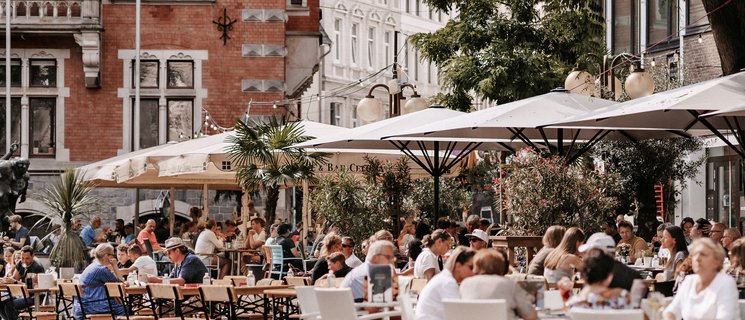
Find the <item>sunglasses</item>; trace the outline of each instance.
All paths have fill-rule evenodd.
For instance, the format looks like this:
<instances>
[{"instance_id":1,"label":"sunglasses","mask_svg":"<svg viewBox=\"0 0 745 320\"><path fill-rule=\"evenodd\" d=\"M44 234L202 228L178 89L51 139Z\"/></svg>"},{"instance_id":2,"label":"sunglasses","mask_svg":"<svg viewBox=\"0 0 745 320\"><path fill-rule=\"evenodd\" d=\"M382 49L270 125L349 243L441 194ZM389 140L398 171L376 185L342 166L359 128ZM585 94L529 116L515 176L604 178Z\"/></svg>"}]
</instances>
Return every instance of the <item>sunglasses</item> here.
<instances>
[{"instance_id":1,"label":"sunglasses","mask_svg":"<svg viewBox=\"0 0 745 320\"><path fill-rule=\"evenodd\" d=\"M345 248L351 248L355 247L353 245L343 244L342 243L342 247Z\"/></svg>"},{"instance_id":2,"label":"sunglasses","mask_svg":"<svg viewBox=\"0 0 745 320\"><path fill-rule=\"evenodd\" d=\"M483 241L483 240L476 238L470 238L469 240L470 242Z\"/></svg>"}]
</instances>

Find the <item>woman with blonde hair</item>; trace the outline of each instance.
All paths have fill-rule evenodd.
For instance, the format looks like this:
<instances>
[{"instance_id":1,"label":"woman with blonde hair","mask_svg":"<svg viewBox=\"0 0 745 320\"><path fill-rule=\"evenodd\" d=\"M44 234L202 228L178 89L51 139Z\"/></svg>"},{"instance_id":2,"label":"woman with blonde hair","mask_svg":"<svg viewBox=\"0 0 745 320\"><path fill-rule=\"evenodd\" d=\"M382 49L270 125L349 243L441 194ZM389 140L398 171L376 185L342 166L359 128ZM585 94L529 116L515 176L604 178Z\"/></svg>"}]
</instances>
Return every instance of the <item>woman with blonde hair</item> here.
<instances>
[{"instance_id":1,"label":"woman with blonde hair","mask_svg":"<svg viewBox=\"0 0 745 320\"><path fill-rule=\"evenodd\" d=\"M730 266L726 273L735 279L738 285L738 286L745 282L745 240L741 239L736 239L731 245L729 253Z\"/></svg>"},{"instance_id":2,"label":"woman with blonde hair","mask_svg":"<svg viewBox=\"0 0 745 320\"><path fill-rule=\"evenodd\" d=\"M690 253L694 274L685 278L674 297L673 301L665 308L663 315L665 320L690 319L740 319L740 311L738 299L738 290L734 279L722 272L725 253L720 244L716 243L709 238L700 238L692 242Z\"/></svg>"},{"instance_id":3,"label":"woman with blonde hair","mask_svg":"<svg viewBox=\"0 0 745 320\"><path fill-rule=\"evenodd\" d=\"M123 282L123 278L117 266L117 259L114 247L107 243L103 243L98 245L95 249L91 250L91 255L95 259L83 272L80 279L80 284L83 290L81 299L76 299L73 307L75 319L82 319L82 312L80 302L82 299L85 312L89 314L97 314L102 313L111 314L117 316L125 315L125 310L122 304L117 301L111 301L111 311L109 308L109 302L107 298L105 283L112 282Z\"/></svg>"},{"instance_id":4,"label":"woman with blonde hair","mask_svg":"<svg viewBox=\"0 0 745 320\"><path fill-rule=\"evenodd\" d=\"M567 230L558 246L551 252L547 255L544 265L544 276L549 283L555 283L565 277L572 279L575 272L582 269L582 262L578 254L578 249L585 239L585 235L583 231L576 227L572 227Z\"/></svg>"},{"instance_id":5,"label":"woman with blonde hair","mask_svg":"<svg viewBox=\"0 0 745 320\"><path fill-rule=\"evenodd\" d=\"M547 229L542 239L543 246L530 262L527 274L543 276L544 272L544 265L546 257L559 245L566 231L565 227L558 225L553 225Z\"/></svg>"},{"instance_id":6,"label":"woman with blonde hair","mask_svg":"<svg viewBox=\"0 0 745 320\"><path fill-rule=\"evenodd\" d=\"M414 235L415 231L414 225L410 222L406 222L402 229L397 240L399 249L400 252L405 255L408 255L408 247L411 241L415 239Z\"/></svg>"}]
</instances>

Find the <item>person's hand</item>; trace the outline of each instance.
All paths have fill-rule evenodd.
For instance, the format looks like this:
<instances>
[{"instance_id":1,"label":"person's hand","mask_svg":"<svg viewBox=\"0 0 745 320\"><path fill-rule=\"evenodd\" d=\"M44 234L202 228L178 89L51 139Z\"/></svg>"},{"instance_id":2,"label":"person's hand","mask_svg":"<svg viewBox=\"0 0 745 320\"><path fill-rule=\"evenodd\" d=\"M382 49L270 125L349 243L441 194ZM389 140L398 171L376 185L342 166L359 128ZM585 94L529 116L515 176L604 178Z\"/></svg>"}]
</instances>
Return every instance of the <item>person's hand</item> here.
<instances>
[{"instance_id":1,"label":"person's hand","mask_svg":"<svg viewBox=\"0 0 745 320\"><path fill-rule=\"evenodd\" d=\"M9 242L9 237L7 236L3 236L2 240L7 242L8 240Z\"/></svg>"},{"instance_id":2,"label":"person's hand","mask_svg":"<svg viewBox=\"0 0 745 320\"><path fill-rule=\"evenodd\" d=\"M256 234L256 231L252 229L251 228L248 232L248 235L253 236Z\"/></svg>"},{"instance_id":3,"label":"person's hand","mask_svg":"<svg viewBox=\"0 0 745 320\"><path fill-rule=\"evenodd\" d=\"M162 283L162 279L158 277L150 275L147 275L147 282L150 283Z\"/></svg>"}]
</instances>

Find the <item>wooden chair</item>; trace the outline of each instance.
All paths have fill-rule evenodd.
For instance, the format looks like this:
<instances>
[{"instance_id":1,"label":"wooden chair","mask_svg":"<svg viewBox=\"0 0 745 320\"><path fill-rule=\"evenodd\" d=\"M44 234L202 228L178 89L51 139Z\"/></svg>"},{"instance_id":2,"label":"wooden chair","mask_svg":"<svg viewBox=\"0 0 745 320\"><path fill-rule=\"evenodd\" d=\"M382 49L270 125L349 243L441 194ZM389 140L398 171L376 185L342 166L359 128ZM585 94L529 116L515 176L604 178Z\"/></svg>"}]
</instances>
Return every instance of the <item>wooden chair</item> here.
<instances>
[{"instance_id":1,"label":"wooden chair","mask_svg":"<svg viewBox=\"0 0 745 320\"><path fill-rule=\"evenodd\" d=\"M178 292L178 285L164 284L148 284L147 289L151 302L150 302L152 310L156 320L160 319L165 320L197 320L201 318L185 318L182 309L182 304L185 298ZM171 316L172 314L176 316Z\"/></svg>"},{"instance_id":2,"label":"wooden chair","mask_svg":"<svg viewBox=\"0 0 745 320\"><path fill-rule=\"evenodd\" d=\"M19 314L19 317L24 318L43 320L47 320L56 319L57 314L54 312L46 312L38 311L40 312L33 311L33 303L20 310L17 310ZM32 300L28 292L25 284L7 284L7 291L9 295L12 299L23 299L27 301Z\"/></svg>"},{"instance_id":3,"label":"wooden chair","mask_svg":"<svg viewBox=\"0 0 745 320\"><path fill-rule=\"evenodd\" d=\"M124 316L117 316L116 319L119 320L147 320L154 319L154 315L129 315L129 310L131 310L131 306L128 306L122 283L106 283L105 285L109 308L112 312L113 317L113 308L112 301L118 301L124 306L127 311Z\"/></svg>"},{"instance_id":4,"label":"wooden chair","mask_svg":"<svg viewBox=\"0 0 745 320\"><path fill-rule=\"evenodd\" d=\"M316 296L321 319L355 319L359 320L364 319L372 319L392 317L401 315L400 311L388 311L362 316L358 316L351 290L348 288L339 289L315 288Z\"/></svg>"},{"instance_id":5,"label":"wooden chair","mask_svg":"<svg viewBox=\"0 0 745 320\"><path fill-rule=\"evenodd\" d=\"M69 283L60 283L58 285L59 289L57 305L59 311L59 304L62 303L65 308L68 308L64 301L70 301L69 308L72 308L72 302L77 299L80 305L81 313L84 319L95 320L111 319L112 317L111 313L103 314L87 314L84 307L84 302L82 299L83 294L83 290L81 286L77 284Z\"/></svg>"},{"instance_id":6,"label":"wooden chair","mask_svg":"<svg viewBox=\"0 0 745 320\"><path fill-rule=\"evenodd\" d=\"M213 285L220 285L229 286L233 285L232 281L229 279L215 279L210 283Z\"/></svg>"},{"instance_id":7,"label":"wooden chair","mask_svg":"<svg viewBox=\"0 0 745 320\"><path fill-rule=\"evenodd\" d=\"M322 288L327 288L329 283L328 284L328 280L326 277L322 277L318 279L317 279L315 283L314 284L315 287ZM340 287L342 282L343 282L345 278L339 277L335 279L335 287L338 288Z\"/></svg>"},{"instance_id":8,"label":"wooden chair","mask_svg":"<svg viewBox=\"0 0 745 320\"><path fill-rule=\"evenodd\" d=\"M228 280L234 286L242 286L246 284L246 276L226 276L222 279L224 280Z\"/></svg>"},{"instance_id":9,"label":"wooden chair","mask_svg":"<svg viewBox=\"0 0 745 320\"><path fill-rule=\"evenodd\" d=\"M472 300L450 299L443 299L444 313L444 319L447 320L470 319L475 320L507 319L507 305L505 300L501 299L488 299Z\"/></svg>"},{"instance_id":10,"label":"wooden chair","mask_svg":"<svg viewBox=\"0 0 745 320\"><path fill-rule=\"evenodd\" d=\"M233 319L237 318L235 307L235 299L230 285L203 285L199 287L200 296L204 312L208 319L218 319L224 316Z\"/></svg>"},{"instance_id":11,"label":"wooden chair","mask_svg":"<svg viewBox=\"0 0 745 320\"><path fill-rule=\"evenodd\" d=\"M309 284L310 283L310 279L306 277L285 277L285 280L289 286L305 286Z\"/></svg>"},{"instance_id":12,"label":"wooden chair","mask_svg":"<svg viewBox=\"0 0 745 320\"><path fill-rule=\"evenodd\" d=\"M415 294L420 294L423 289L426 285L428 280L419 278L412 279L409 291Z\"/></svg>"},{"instance_id":13,"label":"wooden chair","mask_svg":"<svg viewBox=\"0 0 745 320\"><path fill-rule=\"evenodd\" d=\"M589 309L571 308L568 313L573 320L644 320L644 315L643 311L639 309L631 310L595 310Z\"/></svg>"}]
</instances>

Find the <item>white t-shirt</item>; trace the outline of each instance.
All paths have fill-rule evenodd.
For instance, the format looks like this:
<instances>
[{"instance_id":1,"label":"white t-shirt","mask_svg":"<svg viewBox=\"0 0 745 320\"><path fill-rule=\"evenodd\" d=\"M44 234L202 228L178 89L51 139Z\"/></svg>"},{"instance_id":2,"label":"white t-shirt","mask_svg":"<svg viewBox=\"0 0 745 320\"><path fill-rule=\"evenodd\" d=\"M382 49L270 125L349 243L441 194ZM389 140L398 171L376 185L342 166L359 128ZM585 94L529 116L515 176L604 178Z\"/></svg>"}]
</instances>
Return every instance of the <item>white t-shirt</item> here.
<instances>
[{"instance_id":1,"label":"white t-shirt","mask_svg":"<svg viewBox=\"0 0 745 320\"><path fill-rule=\"evenodd\" d=\"M424 248L417 258L415 263L414 272L414 278L424 278L424 273L429 269L434 269L436 276L440 271L437 256L428 248Z\"/></svg>"},{"instance_id":2,"label":"white t-shirt","mask_svg":"<svg viewBox=\"0 0 745 320\"><path fill-rule=\"evenodd\" d=\"M255 233L253 236L253 240L256 241L266 242L266 233L263 229L260 233Z\"/></svg>"},{"instance_id":3,"label":"white t-shirt","mask_svg":"<svg viewBox=\"0 0 745 320\"><path fill-rule=\"evenodd\" d=\"M139 274L144 274L156 276L158 275L156 262L150 257L146 255L142 255L135 260L132 266L137 268Z\"/></svg>"},{"instance_id":4,"label":"white t-shirt","mask_svg":"<svg viewBox=\"0 0 745 320\"><path fill-rule=\"evenodd\" d=\"M214 253L215 253L216 249L223 250L224 246L222 241L218 239L214 232L208 229L205 229L200 233L194 248L195 253L202 259L203 259Z\"/></svg>"},{"instance_id":5,"label":"white t-shirt","mask_svg":"<svg viewBox=\"0 0 745 320\"><path fill-rule=\"evenodd\" d=\"M444 314L443 299L459 299L460 297L458 284L449 270L444 270L435 276L427 283L419 296L416 307L415 320L444 320ZM417 258L417 265L419 263Z\"/></svg>"},{"instance_id":6,"label":"white t-shirt","mask_svg":"<svg viewBox=\"0 0 745 320\"><path fill-rule=\"evenodd\" d=\"M347 265L352 268L355 268L363 263L362 262L355 254L353 254L345 260L346 265Z\"/></svg>"},{"instance_id":7,"label":"white t-shirt","mask_svg":"<svg viewBox=\"0 0 745 320\"><path fill-rule=\"evenodd\" d=\"M730 276L720 272L716 276L710 285L700 292L696 294L696 287L700 282L700 277L696 274L687 276L680 286L671 304L665 309L665 313L670 312L674 314L676 319L695 320L715 320L740 319L740 312L738 298L738 290L734 279Z\"/></svg>"}]
</instances>

